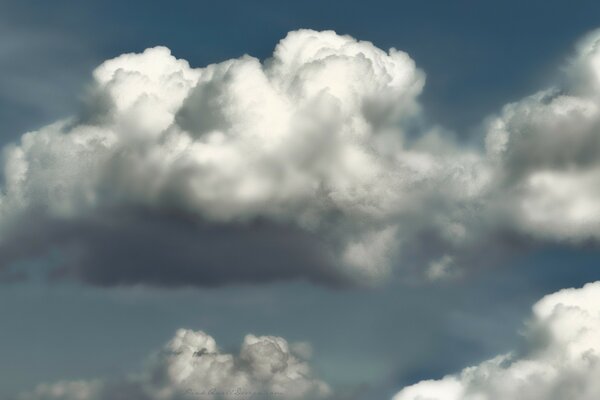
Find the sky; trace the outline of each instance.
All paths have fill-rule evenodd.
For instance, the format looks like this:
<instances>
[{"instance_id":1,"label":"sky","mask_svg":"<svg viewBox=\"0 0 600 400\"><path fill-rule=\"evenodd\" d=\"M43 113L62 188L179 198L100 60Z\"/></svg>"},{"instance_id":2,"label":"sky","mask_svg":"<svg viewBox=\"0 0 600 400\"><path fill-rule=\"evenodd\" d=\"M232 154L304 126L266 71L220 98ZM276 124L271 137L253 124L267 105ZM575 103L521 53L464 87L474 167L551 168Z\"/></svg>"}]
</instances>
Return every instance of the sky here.
<instances>
[{"instance_id":1,"label":"sky","mask_svg":"<svg viewBox=\"0 0 600 400\"><path fill-rule=\"evenodd\" d=\"M600 352L598 339L575 336L549 342L538 337L584 328L598 333L599 285L558 293L597 280L597 241L600 236L600 175L597 160L600 153L600 46L597 2L531 1L314 2L68 1L0 1L0 145L4 146L0 184L0 398L69 400L217 398L200 392L207 388L282 391L274 398L391 399L414 400L424 393L436 400L462 400L482 389L489 400L515 398L498 388L517 375L568 376L523 389L532 400L548 399L557 386L584 400L600 393L589 377L597 366L581 365L584 351ZM554 303L570 305L569 311L545 311ZM485 361L512 351L508 362Z\"/></svg>"}]
</instances>

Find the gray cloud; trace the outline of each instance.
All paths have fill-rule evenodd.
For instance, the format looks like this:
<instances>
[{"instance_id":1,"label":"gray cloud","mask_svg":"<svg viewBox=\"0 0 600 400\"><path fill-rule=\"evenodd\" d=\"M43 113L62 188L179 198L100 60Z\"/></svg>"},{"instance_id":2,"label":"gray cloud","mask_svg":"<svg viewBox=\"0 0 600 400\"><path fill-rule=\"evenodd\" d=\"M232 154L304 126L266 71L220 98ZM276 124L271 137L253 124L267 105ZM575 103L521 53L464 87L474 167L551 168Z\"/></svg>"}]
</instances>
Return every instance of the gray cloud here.
<instances>
[{"instance_id":1,"label":"gray cloud","mask_svg":"<svg viewBox=\"0 0 600 400\"><path fill-rule=\"evenodd\" d=\"M504 204L495 206L511 225L540 239L579 241L598 238L600 231L600 211L598 207L600 174L599 154L600 150L600 54L598 47L600 32L596 30L580 41L575 54L568 62L564 82L504 107L503 111L490 121L486 141L488 155L495 172L495 200Z\"/></svg>"},{"instance_id":2,"label":"gray cloud","mask_svg":"<svg viewBox=\"0 0 600 400\"><path fill-rule=\"evenodd\" d=\"M195 285L212 286L240 282L267 282L275 280L308 278L333 285L351 284L353 276L344 276L344 271L328 248L314 236L295 227L275 224L269 221L254 221L225 224L166 215L158 215L140 210L120 211L103 214L99 213L90 218L67 221L45 220L39 216L31 220L20 220L19 227L13 229L10 239L0 244L0 264L9 265L26 258L48 257L53 249L61 249L53 255L55 267L49 276L53 279L72 278L96 285L105 286L135 284L141 282L157 286L172 286ZM19 273L19 268L12 268L9 277Z\"/></svg>"}]
</instances>

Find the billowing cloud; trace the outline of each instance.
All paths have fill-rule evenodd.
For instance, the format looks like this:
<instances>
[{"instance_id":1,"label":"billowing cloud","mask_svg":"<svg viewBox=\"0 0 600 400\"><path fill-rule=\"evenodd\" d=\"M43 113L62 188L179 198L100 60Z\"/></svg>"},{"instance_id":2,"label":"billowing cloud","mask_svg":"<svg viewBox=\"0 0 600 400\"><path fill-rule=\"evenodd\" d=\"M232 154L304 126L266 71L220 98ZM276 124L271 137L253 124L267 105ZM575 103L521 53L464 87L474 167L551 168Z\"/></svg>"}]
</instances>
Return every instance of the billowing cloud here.
<instances>
[{"instance_id":1,"label":"billowing cloud","mask_svg":"<svg viewBox=\"0 0 600 400\"><path fill-rule=\"evenodd\" d=\"M492 174L485 196L486 214L496 228L518 232L542 241L581 242L600 238L600 108L600 29L589 34L578 42L574 53L564 65L562 78L553 86L504 107L500 113L489 119L485 139L486 163Z\"/></svg>"},{"instance_id":2,"label":"billowing cloud","mask_svg":"<svg viewBox=\"0 0 600 400\"><path fill-rule=\"evenodd\" d=\"M566 289L544 297L533 306L533 315L527 325L526 336L527 342L523 349L493 358L478 365L464 369L461 373L447 376L439 380L423 381L403 389L392 400L511 400L516 399L539 400L554 400L571 399L588 400L597 399L600 395L600 383L598 379L600 372L600 282L595 282L578 289Z\"/></svg>"},{"instance_id":3,"label":"billowing cloud","mask_svg":"<svg viewBox=\"0 0 600 400\"><path fill-rule=\"evenodd\" d=\"M497 173L496 192L503 192L498 197L505 203L503 213L509 215L510 223L540 238L580 240L600 238L600 30L590 34L579 43L575 55L568 63L564 82L505 107L500 115L491 121L486 139L487 151Z\"/></svg>"},{"instance_id":4,"label":"billowing cloud","mask_svg":"<svg viewBox=\"0 0 600 400\"><path fill-rule=\"evenodd\" d=\"M335 284L376 282L388 276L402 244L416 238L415 233L443 229L441 235L452 236L462 228L445 217L429 221L430 207L444 208L472 194L478 184L472 169L479 156L456 148L434 131L411 140L406 132L420 124L420 108L416 100L424 84L424 76L407 54L393 49L386 53L371 44L329 32L303 30L291 33L276 46L273 57L262 63L250 55L195 70L161 46L107 61L94 71L94 85L85 110L76 117L24 135L19 143L5 149L4 188L0 201L0 261L4 266L51 252L58 268L52 275L74 277L96 284L138 283L215 285L229 282L300 278Z\"/></svg>"},{"instance_id":5,"label":"billowing cloud","mask_svg":"<svg viewBox=\"0 0 600 400\"><path fill-rule=\"evenodd\" d=\"M232 399L322 399L331 398L332 392L328 385L312 375L311 369L304 358L310 354L310 346L305 342L291 344L281 337L247 335L244 339L238 354L223 353L217 346L215 340L204 332L180 329L162 350L149 358L143 371L137 374L110 381L98 379L94 380L66 381L40 385L33 390L19 395L18 400L181 400L189 399L227 400Z\"/></svg>"},{"instance_id":6,"label":"billowing cloud","mask_svg":"<svg viewBox=\"0 0 600 400\"><path fill-rule=\"evenodd\" d=\"M384 52L372 44L330 32L291 31L276 47L272 57L264 61L248 56L194 69L161 46L108 60L96 69L85 109L75 117L23 135L20 142L5 149L3 192L0 196L0 264L9 276L16 276L20 262L42 257L51 260L53 277L75 278L93 284L218 285L236 282L262 282L283 279L305 279L334 285L378 283L395 272L434 279L458 276L464 271L534 243L595 240L600 236L600 118L600 32L593 33L582 41L567 67L564 81L551 88L507 106L486 125L484 150L455 142L445 130L427 123L417 99L424 85L424 74L407 54L394 49Z\"/></svg>"}]
</instances>

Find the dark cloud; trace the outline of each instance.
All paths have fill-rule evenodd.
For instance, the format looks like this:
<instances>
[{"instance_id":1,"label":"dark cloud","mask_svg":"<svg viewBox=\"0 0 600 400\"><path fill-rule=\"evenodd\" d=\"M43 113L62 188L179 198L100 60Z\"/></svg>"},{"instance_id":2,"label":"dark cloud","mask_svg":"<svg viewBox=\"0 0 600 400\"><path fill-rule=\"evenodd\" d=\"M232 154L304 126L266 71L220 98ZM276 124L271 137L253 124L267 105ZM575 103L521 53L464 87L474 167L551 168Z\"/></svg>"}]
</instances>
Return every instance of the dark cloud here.
<instances>
[{"instance_id":1,"label":"dark cloud","mask_svg":"<svg viewBox=\"0 0 600 400\"><path fill-rule=\"evenodd\" d=\"M278 280L308 279L337 286L353 284L351 277L344 278L339 266L325 244L318 238L294 227L275 224L269 221L252 221L234 224L224 224L133 210L105 213L87 219L69 220L49 220L42 217L21 220L9 240L5 240L0 247L0 265L9 265L20 259L48 257L52 252L55 268L45 272L53 279L76 279L91 284L103 286L142 284L161 286L215 286L231 283L267 282ZM15 279L17 271L9 269L6 276Z\"/></svg>"}]
</instances>

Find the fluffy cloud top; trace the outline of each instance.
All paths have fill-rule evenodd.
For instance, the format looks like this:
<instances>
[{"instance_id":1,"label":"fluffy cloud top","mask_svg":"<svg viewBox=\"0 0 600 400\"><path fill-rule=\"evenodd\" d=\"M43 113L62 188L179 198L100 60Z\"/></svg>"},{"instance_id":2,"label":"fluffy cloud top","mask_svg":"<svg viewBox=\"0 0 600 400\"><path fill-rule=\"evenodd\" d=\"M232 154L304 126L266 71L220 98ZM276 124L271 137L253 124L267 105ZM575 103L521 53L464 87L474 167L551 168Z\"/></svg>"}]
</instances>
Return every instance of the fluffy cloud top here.
<instances>
[{"instance_id":1,"label":"fluffy cloud top","mask_svg":"<svg viewBox=\"0 0 600 400\"><path fill-rule=\"evenodd\" d=\"M424 76L407 54L394 49L384 52L372 44L330 32L291 31L276 47L271 58L263 62L249 55L197 69L160 47L106 61L94 71L94 84L86 108L75 117L24 135L19 143L5 149L4 182L0 198L0 266L11 272L20 261L52 255L54 277L70 277L101 285L144 283L160 285L212 285L300 278L334 284L375 283L389 276L394 269L435 279L451 276L485 259L493 259L515 245L515 236L544 241L597 239L600 235L600 86L600 33L594 33L581 42L561 84L507 106L490 120L486 133L486 149L475 149L454 142L439 128L426 128L417 98L424 84Z\"/></svg>"},{"instance_id":2,"label":"fluffy cloud top","mask_svg":"<svg viewBox=\"0 0 600 400\"><path fill-rule=\"evenodd\" d=\"M228 354L220 351L214 339L203 332L180 329L163 350L149 359L143 372L117 381L68 381L40 385L32 391L18 396L19 400L160 400L207 399L211 400L250 399L258 398L265 399L324 399L332 394L327 384L312 376L309 365L301 358L306 353L307 343L290 344L281 337L248 335L244 338L239 354Z\"/></svg>"},{"instance_id":3,"label":"fluffy cloud top","mask_svg":"<svg viewBox=\"0 0 600 400\"><path fill-rule=\"evenodd\" d=\"M392 400L511 400L516 399L539 400L560 400L567 399L590 400L597 399L600 395L600 382L598 378L600 371L600 281L586 285L580 289L566 289L542 298L533 308L533 315L527 327L527 346L522 351L499 356L476 366L464 369L460 374L447 376L440 380L423 381L400 391Z\"/></svg>"}]
</instances>

